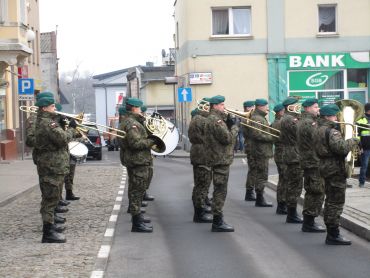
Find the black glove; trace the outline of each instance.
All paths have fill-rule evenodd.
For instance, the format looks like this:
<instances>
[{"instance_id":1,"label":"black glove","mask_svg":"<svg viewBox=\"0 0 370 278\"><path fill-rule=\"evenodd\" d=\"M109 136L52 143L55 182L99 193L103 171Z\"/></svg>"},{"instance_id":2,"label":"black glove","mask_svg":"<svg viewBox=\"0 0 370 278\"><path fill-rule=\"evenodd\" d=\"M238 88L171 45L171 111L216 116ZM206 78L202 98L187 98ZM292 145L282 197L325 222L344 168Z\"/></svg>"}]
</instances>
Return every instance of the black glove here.
<instances>
[{"instance_id":1,"label":"black glove","mask_svg":"<svg viewBox=\"0 0 370 278\"><path fill-rule=\"evenodd\" d=\"M226 120L226 124L229 130L230 130L233 125L235 124L235 120L229 115L228 115Z\"/></svg>"},{"instance_id":2,"label":"black glove","mask_svg":"<svg viewBox=\"0 0 370 278\"><path fill-rule=\"evenodd\" d=\"M68 127L69 122L67 118L63 116L60 116L59 121L59 125L60 123L61 128L65 129L66 127L67 125Z\"/></svg>"},{"instance_id":3,"label":"black glove","mask_svg":"<svg viewBox=\"0 0 370 278\"><path fill-rule=\"evenodd\" d=\"M77 124L75 120L73 119L71 119L69 123L69 127L74 128L78 127L77 126Z\"/></svg>"}]
</instances>

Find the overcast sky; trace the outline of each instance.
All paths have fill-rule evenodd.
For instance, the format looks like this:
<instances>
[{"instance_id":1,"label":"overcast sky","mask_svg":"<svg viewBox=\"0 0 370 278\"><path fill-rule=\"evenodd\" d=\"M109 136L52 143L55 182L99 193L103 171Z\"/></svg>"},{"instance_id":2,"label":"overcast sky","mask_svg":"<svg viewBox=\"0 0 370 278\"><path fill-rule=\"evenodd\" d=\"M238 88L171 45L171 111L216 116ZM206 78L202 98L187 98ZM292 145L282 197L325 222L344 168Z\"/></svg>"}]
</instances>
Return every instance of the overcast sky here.
<instances>
[{"instance_id":1,"label":"overcast sky","mask_svg":"<svg viewBox=\"0 0 370 278\"><path fill-rule=\"evenodd\" d=\"M99 74L138 65L143 65L147 61L152 61L157 65L161 65L161 50L170 48L174 46L173 39L174 30L173 7L174 0L40 0L40 26L41 32L55 31L57 24L59 66L60 72L73 71L78 64L81 71L87 70L95 74Z\"/></svg>"}]
</instances>

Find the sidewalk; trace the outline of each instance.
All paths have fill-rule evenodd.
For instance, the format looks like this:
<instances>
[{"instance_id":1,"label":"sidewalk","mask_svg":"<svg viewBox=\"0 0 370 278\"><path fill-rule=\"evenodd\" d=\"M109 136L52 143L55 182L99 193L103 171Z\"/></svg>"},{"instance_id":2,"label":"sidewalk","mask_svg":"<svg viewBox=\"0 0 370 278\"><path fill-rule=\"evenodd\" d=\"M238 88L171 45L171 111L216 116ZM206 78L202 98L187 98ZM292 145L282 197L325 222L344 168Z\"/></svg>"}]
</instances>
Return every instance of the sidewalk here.
<instances>
[{"instance_id":1,"label":"sidewalk","mask_svg":"<svg viewBox=\"0 0 370 278\"><path fill-rule=\"evenodd\" d=\"M365 182L365 188L358 188L358 180L354 178L349 178L347 181L348 184L352 185L352 188L347 188L346 193L346 200L344 209L343 213L341 217L341 226L352 232L362 238L366 239L370 242L370 182ZM183 150L176 150L167 156L175 158L189 158L189 153ZM275 191L278 179L278 175L269 175L269 185L268 187ZM241 158L246 156L242 153L238 153L234 155L237 158ZM304 193L302 193L299 202L303 206ZM358 174L360 168L355 168L355 174Z\"/></svg>"}]
</instances>

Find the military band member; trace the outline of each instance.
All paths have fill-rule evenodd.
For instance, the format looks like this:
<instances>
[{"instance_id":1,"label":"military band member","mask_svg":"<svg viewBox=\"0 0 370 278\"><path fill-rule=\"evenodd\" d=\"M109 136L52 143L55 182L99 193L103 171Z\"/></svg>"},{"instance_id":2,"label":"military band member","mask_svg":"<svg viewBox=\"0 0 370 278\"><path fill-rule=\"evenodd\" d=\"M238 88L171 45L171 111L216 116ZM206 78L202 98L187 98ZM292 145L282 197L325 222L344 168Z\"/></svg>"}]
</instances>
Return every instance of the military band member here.
<instances>
[{"instance_id":1,"label":"military band member","mask_svg":"<svg viewBox=\"0 0 370 278\"><path fill-rule=\"evenodd\" d=\"M244 141L244 148L247 158L248 170L246 182L246 188L245 201L254 201L256 200L255 191L255 178L256 174L255 167L255 161L251 154L251 147L252 143L251 134L251 128L249 128L243 125L241 125L243 133ZM252 112L255 108L255 101L247 101L243 102L244 112ZM247 120L243 120L244 124Z\"/></svg>"},{"instance_id":2,"label":"military band member","mask_svg":"<svg viewBox=\"0 0 370 278\"><path fill-rule=\"evenodd\" d=\"M206 129L205 136L206 134L206 147L208 159L208 164L212 169L214 190L213 195L212 209L213 215L212 232L233 232L234 228L223 221L223 208L227 193L227 189L229 174L229 169L233 159L233 150L236 138L238 132L238 128L231 119L225 119L224 106L225 97L219 95L211 98L209 102L210 104L210 112L207 118Z\"/></svg>"},{"instance_id":3,"label":"military band member","mask_svg":"<svg viewBox=\"0 0 370 278\"><path fill-rule=\"evenodd\" d=\"M286 182L285 178L286 174L286 166L283 161L283 154L284 148L280 138L275 138L274 145L275 146L274 153L274 160L276 164L278 172L279 177L278 181L276 194L277 198L277 205L276 214L285 215L287 214L286 197ZM283 105L280 103L273 108L273 110L275 113L275 119L271 126L273 129L281 130L281 120L284 114L285 110Z\"/></svg>"},{"instance_id":4,"label":"military band member","mask_svg":"<svg viewBox=\"0 0 370 278\"><path fill-rule=\"evenodd\" d=\"M141 212L141 204L146 190L150 181L150 169L152 166L152 162L151 147L155 145L155 140L149 138L146 130L144 126L145 117L142 116L140 107L144 104L142 101L136 98L128 98L126 102L127 117L125 117L121 123L120 128L126 133L124 138L122 139L121 148L123 148L123 163L127 168L129 179L129 207L132 218L132 232L153 232L153 227L144 223L146 222L150 222L145 220Z\"/></svg>"},{"instance_id":5,"label":"military band member","mask_svg":"<svg viewBox=\"0 0 370 278\"><path fill-rule=\"evenodd\" d=\"M324 185L319 170L319 159L315 151L314 140L316 138L317 128L317 117L319 112L318 99L310 98L301 103L304 110L301 114L301 118L297 126L297 135L298 149L300 160L300 164L303 171L305 195L303 209L303 220L302 231L316 233L321 232L325 232L325 228L315 223L315 218L320 214L324 198Z\"/></svg>"},{"instance_id":6,"label":"military band member","mask_svg":"<svg viewBox=\"0 0 370 278\"><path fill-rule=\"evenodd\" d=\"M297 212L297 205L298 199L301 194L303 185L303 173L300 164L297 142L297 126L299 119L299 111L296 111L296 106L299 100L293 97L289 97L283 101L283 105L286 109L281 121L281 126L280 141L282 142L284 150L284 159L283 161L287 168L286 175L287 187L286 191L287 213L286 223L302 223L303 221Z\"/></svg>"},{"instance_id":7,"label":"military band member","mask_svg":"<svg viewBox=\"0 0 370 278\"><path fill-rule=\"evenodd\" d=\"M207 166L207 153L205 145L205 132L206 120L209 113L205 111L201 111L195 108L191 113L192 117L189 127L188 132L189 139L191 143L190 156L191 163L193 166L194 185L192 195L194 210L193 222L198 223L212 223L212 216L206 212L206 205L205 201L212 181L212 171L211 167ZM206 101L210 99L202 99Z\"/></svg>"},{"instance_id":8,"label":"military band member","mask_svg":"<svg viewBox=\"0 0 370 278\"><path fill-rule=\"evenodd\" d=\"M252 123L250 124L256 128L250 128L251 144L251 155L255 163L255 190L257 195L255 205L257 207L273 207L272 203L266 201L263 195L264 193L264 189L267 183L268 179L268 166L269 160L273 155L272 147L274 139L274 137L259 130L264 130L269 132L269 129L264 128L262 125L269 126L266 116L268 113L268 104L267 100L263 99L255 99L255 106L256 108L251 117ZM260 123L260 125L254 123Z\"/></svg>"},{"instance_id":9,"label":"military band member","mask_svg":"<svg viewBox=\"0 0 370 278\"><path fill-rule=\"evenodd\" d=\"M336 104L324 105L320 110L320 116L318 132L316 137L315 144L316 151L320 159L319 169L320 173L324 180L325 192L326 198L324 208L324 220L327 230L326 244L331 245L350 245L351 241L344 238L339 231L339 223L345 201L346 181L345 157L352 149L358 145L359 140L355 138L345 140L336 128L337 114L340 110Z\"/></svg>"},{"instance_id":10,"label":"military band member","mask_svg":"<svg viewBox=\"0 0 370 278\"><path fill-rule=\"evenodd\" d=\"M43 232L42 243L62 243L67 242L63 234L57 233L58 229L54 224L54 212L59 200L60 192L60 188L63 184L65 175L69 172L69 165L68 141L71 137L71 133L62 129L59 124L55 120L55 103L54 96L50 93L40 93L39 97L35 105L39 107L35 129L35 146L37 154L36 160L42 197L41 207L40 211L42 216L43 224Z\"/></svg>"}]
</instances>

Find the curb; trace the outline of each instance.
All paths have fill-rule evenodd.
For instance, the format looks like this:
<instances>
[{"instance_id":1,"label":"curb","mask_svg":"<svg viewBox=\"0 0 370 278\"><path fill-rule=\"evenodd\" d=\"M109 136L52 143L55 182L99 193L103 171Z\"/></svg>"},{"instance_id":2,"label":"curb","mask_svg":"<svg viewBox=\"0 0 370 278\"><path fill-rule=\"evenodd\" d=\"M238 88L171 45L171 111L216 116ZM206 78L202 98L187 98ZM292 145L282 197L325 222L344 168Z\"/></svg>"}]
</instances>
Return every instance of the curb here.
<instances>
[{"instance_id":1,"label":"curb","mask_svg":"<svg viewBox=\"0 0 370 278\"><path fill-rule=\"evenodd\" d=\"M25 195L29 193L33 190L39 185L37 184L35 185L29 187L29 188L19 191L15 193L14 193L5 199L4 200L0 200L0 207L2 207L14 201L20 197Z\"/></svg>"},{"instance_id":2,"label":"curb","mask_svg":"<svg viewBox=\"0 0 370 278\"><path fill-rule=\"evenodd\" d=\"M369 241L370 241L370 226L356 219L345 213L346 207L345 205L344 210L340 218L340 225L344 228L350 231L360 237ZM276 193L277 188L277 184L274 182L269 180L267 184L267 187L275 191ZM298 204L303 206L304 199L305 198L301 195L298 200ZM323 216L323 212L321 212L320 215Z\"/></svg>"}]
</instances>

